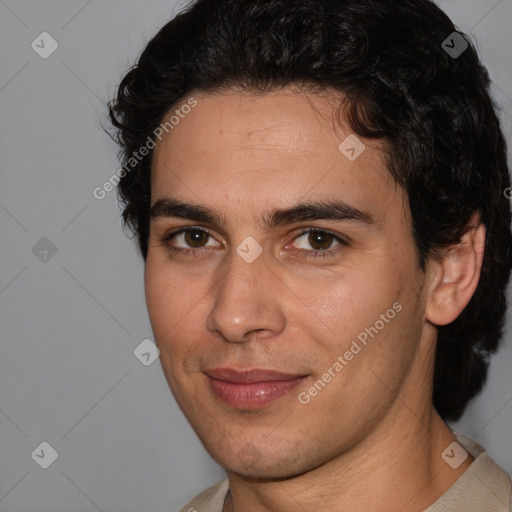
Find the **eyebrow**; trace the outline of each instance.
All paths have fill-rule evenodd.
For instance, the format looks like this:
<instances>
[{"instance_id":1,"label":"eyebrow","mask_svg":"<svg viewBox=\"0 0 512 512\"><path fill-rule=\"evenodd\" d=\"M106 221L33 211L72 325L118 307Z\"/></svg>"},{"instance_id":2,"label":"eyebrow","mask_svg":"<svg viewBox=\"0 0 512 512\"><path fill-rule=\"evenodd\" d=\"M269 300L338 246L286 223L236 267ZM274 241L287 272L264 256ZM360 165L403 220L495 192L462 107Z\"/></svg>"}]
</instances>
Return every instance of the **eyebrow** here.
<instances>
[{"instance_id":1,"label":"eyebrow","mask_svg":"<svg viewBox=\"0 0 512 512\"><path fill-rule=\"evenodd\" d=\"M266 229L271 229L277 226L299 222L317 220L340 221L346 220L353 221L369 226L380 227L378 221L367 212L358 209L340 200L334 201L303 202L288 208L270 210L263 218L263 224ZM176 199L166 197L157 200L150 210L150 219L165 218L181 218L214 225L227 225L226 216L222 213L204 206L180 201Z\"/></svg>"}]
</instances>

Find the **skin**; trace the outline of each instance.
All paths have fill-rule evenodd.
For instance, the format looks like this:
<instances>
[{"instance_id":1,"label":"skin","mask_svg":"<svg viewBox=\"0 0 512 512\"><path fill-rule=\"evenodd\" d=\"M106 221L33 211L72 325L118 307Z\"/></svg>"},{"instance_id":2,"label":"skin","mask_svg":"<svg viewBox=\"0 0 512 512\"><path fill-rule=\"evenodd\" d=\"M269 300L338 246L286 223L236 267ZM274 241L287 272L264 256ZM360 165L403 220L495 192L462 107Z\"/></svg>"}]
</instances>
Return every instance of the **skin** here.
<instances>
[{"instance_id":1,"label":"skin","mask_svg":"<svg viewBox=\"0 0 512 512\"><path fill-rule=\"evenodd\" d=\"M433 366L437 327L453 321L465 307L476 288L482 263L485 231L477 216L462 243L445 251L439 261L428 260L425 272L421 271L411 233L410 212L403 190L395 185L385 165L383 143L361 139L367 148L351 163L337 147L351 132L347 126L332 122L333 106L340 103L334 95L320 95L288 89L259 95L236 92L193 94L199 103L156 146L153 159L151 204L166 197L205 206L226 216L223 222L212 224L174 217L154 217L151 222L145 281L147 305L165 376L183 413L212 457L228 472L232 499L227 499L223 511L286 512L321 509L327 511L421 511L438 499L470 465L472 457L453 470L440 455L455 438L433 408L431 398ZM250 411L230 407L213 395L204 371L213 367L268 368L310 376L299 387L262 408ZM351 220L312 220L265 228L262 220L270 210L289 207L306 200L342 200L374 217L374 226ZM309 389L348 349L359 333L371 326L397 301L403 308L306 406L298 401L298 394ZM235 250L250 235L264 250L256 260L248 264ZM178 237L161 241L173 229L196 226L205 229L210 236ZM320 244L300 231L306 228L325 229L348 242L342 245L327 234ZM197 256L170 253L169 246L196 251ZM307 257L325 246L331 257Z\"/></svg>"}]
</instances>

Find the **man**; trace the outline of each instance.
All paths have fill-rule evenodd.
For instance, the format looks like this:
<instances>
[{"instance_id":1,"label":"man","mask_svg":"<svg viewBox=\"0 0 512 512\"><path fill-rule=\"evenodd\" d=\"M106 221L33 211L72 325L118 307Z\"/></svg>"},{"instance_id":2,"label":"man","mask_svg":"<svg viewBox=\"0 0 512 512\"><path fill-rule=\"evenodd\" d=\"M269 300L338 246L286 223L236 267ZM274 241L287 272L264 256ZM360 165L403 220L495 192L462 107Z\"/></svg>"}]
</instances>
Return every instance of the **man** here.
<instances>
[{"instance_id":1,"label":"man","mask_svg":"<svg viewBox=\"0 0 512 512\"><path fill-rule=\"evenodd\" d=\"M181 510L191 512L400 511L511 511L511 478L475 442L451 430L444 421L458 419L486 380L487 354L496 350L501 337L512 248L510 203L502 193L510 186L503 135L489 95L489 79L471 44L433 3L427 0L342 0L198 0L159 31L124 78L109 111L123 151L124 166L119 188L124 220L134 231L145 262L146 301L163 369L178 404L209 453L227 471L227 478L199 495Z\"/></svg>"}]
</instances>

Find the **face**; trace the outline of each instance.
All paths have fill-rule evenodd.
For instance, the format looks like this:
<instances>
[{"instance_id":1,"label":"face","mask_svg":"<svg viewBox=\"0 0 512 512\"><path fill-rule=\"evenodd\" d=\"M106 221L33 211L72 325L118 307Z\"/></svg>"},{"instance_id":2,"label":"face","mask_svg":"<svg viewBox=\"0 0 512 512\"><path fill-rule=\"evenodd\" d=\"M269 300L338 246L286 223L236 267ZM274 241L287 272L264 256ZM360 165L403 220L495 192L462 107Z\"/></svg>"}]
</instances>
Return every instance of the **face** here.
<instances>
[{"instance_id":1,"label":"face","mask_svg":"<svg viewBox=\"0 0 512 512\"><path fill-rule=\"evenodd\" d=\"M409 211L403 191L395 185L385 166L383 148L379 143L359 138L366 145L362 154L350 139L338 147L351 132L332 118L333 99L288 89L258 96L235 92L195 95L198 104L158 143L154 153L151 184L153 212L145 271L146 302L164 373L179 406L213 458L226 469L252 477L287 477L308 471L345 452L371 432L391 413L395 391L403 388L416 361L422 333L424 300L419 291L423 279L411 233Z\"/></svg>"}]
</instances>

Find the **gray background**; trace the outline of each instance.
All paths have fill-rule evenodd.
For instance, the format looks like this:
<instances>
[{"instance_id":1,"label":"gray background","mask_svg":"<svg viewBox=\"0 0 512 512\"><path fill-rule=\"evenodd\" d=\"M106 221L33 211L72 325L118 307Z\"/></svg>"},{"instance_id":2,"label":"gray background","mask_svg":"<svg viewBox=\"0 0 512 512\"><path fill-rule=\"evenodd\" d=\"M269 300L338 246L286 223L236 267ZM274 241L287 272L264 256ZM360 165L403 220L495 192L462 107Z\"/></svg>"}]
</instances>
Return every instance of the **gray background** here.
<instances>
[{"instance_id":1,"label":"gray background","mask_svg":"<svg viewBox=\"0 0 512 512\"><path fill-rule=\"evenodd\" d=\"M41 511L175 511L201 490L222 478L225 473L208 456L179 410L167 386L158 360L146 367L132 353L145 338L153 339L144 300L142 259L123 230L114 191L100 202L91 193L117 170L116 148L100 128L106 124L105 101L113 96L117 83L153 34L184 5L162 0L0 0L0 162L2 185L0 189L0 437L0 512ZM512 0L445 0L438 2L462 30L471 33L495 83L493 93L501 108L507 139L512 140L512 30ZM455 427L484 445L495 460L512 473L512 378L511 314L509 310L506 341L499 355L492 358L490 378L485 388ZM30 46L46 30L60 45L52 55L43 60ZM42 469L31 455L44 440L58 452L58 457L48 469ZM42 252L50 246L48 238L58 252Z\"/></svg>"}]
</instances>

